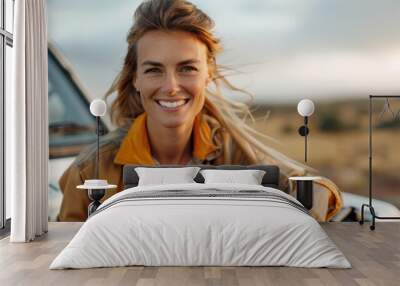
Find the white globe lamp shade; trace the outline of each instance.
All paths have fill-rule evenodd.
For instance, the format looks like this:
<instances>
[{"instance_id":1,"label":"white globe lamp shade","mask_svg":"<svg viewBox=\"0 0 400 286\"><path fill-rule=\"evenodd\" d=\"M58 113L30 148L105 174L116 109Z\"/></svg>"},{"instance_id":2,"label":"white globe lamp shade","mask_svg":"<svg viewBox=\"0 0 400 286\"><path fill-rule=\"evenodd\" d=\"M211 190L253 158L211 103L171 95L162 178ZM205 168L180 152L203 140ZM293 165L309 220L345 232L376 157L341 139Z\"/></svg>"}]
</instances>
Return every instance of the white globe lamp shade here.
<instances>
[{"instance_id":1,"label":"white globe lamp shade","mask_svg":"<svg viewBox=\"0 0 400 286\"><path fill-rule=\"evenodd\" d=\"M314 112L315 107L313 101L312 101L309 99L304 99L300 101L297 106L297 110L300 115L304 117L308 117L312 115Z\"/></svg>"},{"instance_id":2,"label":"white globe lamp shade","mask_svg":"<svg viewBox=\"0 0 400 286\"><path fill-rule=\"evenodd\" d=\"M105 115L107 107L105 101L100 99L96 99L92 101L90 105L90 111L92 115L101 117Z\"/></svg>"}]
</instances>

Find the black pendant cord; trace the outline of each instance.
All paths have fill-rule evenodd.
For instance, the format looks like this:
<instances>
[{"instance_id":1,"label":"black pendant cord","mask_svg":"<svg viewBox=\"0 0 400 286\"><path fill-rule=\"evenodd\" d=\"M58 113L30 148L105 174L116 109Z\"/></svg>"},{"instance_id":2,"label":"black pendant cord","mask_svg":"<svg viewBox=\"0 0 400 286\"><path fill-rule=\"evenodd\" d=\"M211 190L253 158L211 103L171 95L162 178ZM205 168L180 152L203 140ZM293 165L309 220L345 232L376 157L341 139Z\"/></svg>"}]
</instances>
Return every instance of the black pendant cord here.
<instances>
[{"instance_id":1,"label":"black pendant cord","mask_svg":"<svg viewBox=\"0 0 400 286\"><path fill-rule=\"evenodd\" d=\"M308 138L307 138L309 133L308 124L308 117L306 116L304 116L304 125L301 126L298 130L299 135L306 137L304 139L304 158L305 162L307 162L308 148L307 143L308 145Z\"/></svg>"},{"instance_id":2,"label":"black pendant cord","mask_svg":"<svg viewBox=\"0 0 400 286\"><path fill-rule=\"evenodd\" d=\"M100 133L99 135L100 129L100 120L99 116L96 116L97 126L97 149L96 166L96 179L100 179L99 176L99 141Z\"/></svg>"},{"instance_id":3,"label":"black pendant cord","mask_svg":"<svg viewBox=\"0 0 400 286\"><path fill-rule=\"evenodd\" d=\"M364 209L365 207L369 208L370 212L372 216L372 224L370 225L370 229L373 230L375 229L375 219L390 219L395 220L400 219L400 217L385 217L377 216L374 208L372 204L372 183L373 179L372 166L372 150L373 144L372 137L373 130L372 123L372 115L373 111L372 108L373 98L385 98L387 103L390 98L400 98L400 95L393 95L389 96L379 95L370 95L369 98L369 204L362 204L361 211L361 220L358 222L362 225L364 222ZM385 107L386 109L386 104Z\"/></svg>"},{"instance_id":4,"label":"black pendant cord","mask_svg":"<svg viewBox=\"0 0 400 286\"><path fill-rule=\"evenodd\" d=\"M305 162L307 162L307 148L308 150L307 146L308 128L308 118L306 115L304 118L305 130L306 128L305 137Z\"/></svg>"}]
</instances>

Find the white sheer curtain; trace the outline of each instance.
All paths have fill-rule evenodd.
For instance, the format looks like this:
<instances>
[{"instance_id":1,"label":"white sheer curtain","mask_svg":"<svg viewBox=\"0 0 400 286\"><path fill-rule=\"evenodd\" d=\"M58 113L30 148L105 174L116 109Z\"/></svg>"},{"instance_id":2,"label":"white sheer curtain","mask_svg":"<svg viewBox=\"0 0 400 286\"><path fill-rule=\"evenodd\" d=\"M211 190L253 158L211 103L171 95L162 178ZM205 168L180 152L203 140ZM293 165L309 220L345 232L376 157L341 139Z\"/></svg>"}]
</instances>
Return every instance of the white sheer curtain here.
<instances>
[{"instance_id":1,"label":"white sheer curtain","mask_svg":"<svg viewBox=\"0 0 400 286\"><path fill-rule=\"evenodd\" d=\"M13 61L14 63L12 91L11 98L6 98L6 120L7 124L6 133L6 187L11 189L11 231L10 242L25 242L30 241L46 232L48 227L48 217L47 213L48 205L47 193L48 189L48 121L47 44L47 21L45 5L45 0L17 0L15 4Z\"/></svg>"}]
</instances>

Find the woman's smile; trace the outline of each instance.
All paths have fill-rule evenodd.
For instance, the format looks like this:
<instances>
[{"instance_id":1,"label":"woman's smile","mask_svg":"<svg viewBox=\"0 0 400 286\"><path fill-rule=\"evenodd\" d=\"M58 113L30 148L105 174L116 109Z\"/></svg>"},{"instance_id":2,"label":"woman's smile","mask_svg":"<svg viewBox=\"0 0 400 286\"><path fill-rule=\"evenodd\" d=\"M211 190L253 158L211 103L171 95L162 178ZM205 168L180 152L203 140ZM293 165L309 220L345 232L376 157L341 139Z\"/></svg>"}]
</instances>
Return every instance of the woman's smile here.
<instances>
[{"instance_id":1,"label":"woman's smile","mask_svg":"<svg viewBox=\"0 0 400 286\"><path fill-rule=\"evenodd\" d=\"M163 111L170 112L176 112L181 110L188 105L189 105L190 98L185 98L183 99L178 99L170 100L172 99L166 100L161 100L163 99L158 100L156 99L155 101Z\"/></svg>"}]
</instances>

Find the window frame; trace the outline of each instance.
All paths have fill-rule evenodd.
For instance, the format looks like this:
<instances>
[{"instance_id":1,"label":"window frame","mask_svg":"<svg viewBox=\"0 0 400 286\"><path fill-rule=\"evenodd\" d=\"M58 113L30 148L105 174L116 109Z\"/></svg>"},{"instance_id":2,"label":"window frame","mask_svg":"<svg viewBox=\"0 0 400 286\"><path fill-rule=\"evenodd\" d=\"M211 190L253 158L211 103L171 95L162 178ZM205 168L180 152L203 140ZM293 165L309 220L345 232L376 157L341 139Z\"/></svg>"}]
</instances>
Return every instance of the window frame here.
<instances>
[{"instance_id":1,"label":"window frame","mask_svg":"<svg viewBox=\"0 0 400 286\"><path fill-rule=\"evenodd\" d=\"M10 231L10 226L11 218L7 219L6 204L5 174L5 108L6 82L6 54L7 46L13 49L13 34L6 30L6 22L7 18L6 11L6 0L0 0L1 10L0 33L0 57L1 61L0 72L0 116L1 120L0 125L0 237L7 235ZM15 14L14 11L15 4L15 0L7 0L12 2L14 15L11 15L12 19Z\"/></svg>"}]
</instances>

